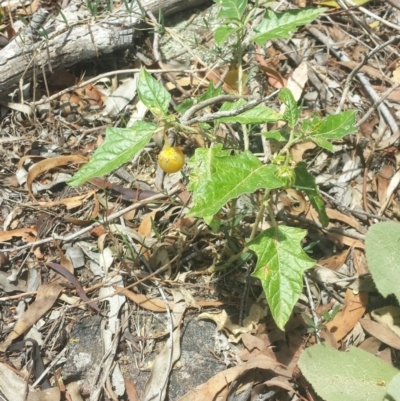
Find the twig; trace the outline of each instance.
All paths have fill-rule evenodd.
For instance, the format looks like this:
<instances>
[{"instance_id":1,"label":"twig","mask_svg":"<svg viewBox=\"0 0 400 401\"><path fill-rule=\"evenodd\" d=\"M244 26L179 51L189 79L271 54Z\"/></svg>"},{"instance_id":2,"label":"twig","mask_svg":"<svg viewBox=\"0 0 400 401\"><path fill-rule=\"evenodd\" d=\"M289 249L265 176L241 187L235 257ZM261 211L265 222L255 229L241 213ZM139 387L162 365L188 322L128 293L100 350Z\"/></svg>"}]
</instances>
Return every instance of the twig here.
<instances>
[{"instance_id":1,"label":"twig","mask_svg":"<svg viewBox=\"0 0 400 401\"><path fill-rule=\"evenodd\" d=\"M377 46L369 52L365 54L363 59L348 76L346 80L345 85L339 105L336 112L338 114L340 113L346 99L348 92L350 88L351 82L364 65L366 65L371 57L372 57L387 46L399 40L400 40L400 35L397 35L384 43Z\"/></svg>"},{"instance_id":2,"label":"twig","mask_svg":"<svg viewBox=\"0 0 400 401\"><path fill-rule=\"evenodd\" d=\"M327 46L328 46L330 51L339 59L346 62L350 61L350 60L346 53L339 49L338 47L332 40L315 28L311 27L306 28L310 33ZM362 73L358 73L355 75L373 101L379 100L379 96L370 84L368 78ZM394 134L400 129L397 124L389 110L384 104L380 104L379 107L383 117Z\"/></svg>"},{"instance_id":3,"label":"twig","mask_svg":"<svg viewBox=\"0 0 400 401\"><path fill-rule=\"evenodd\" d=\"M140 72L140 69L135 69L127 69L107 72L99 75L93 78L87 80L76 85L71 86L49 97L35 102L30 103L30 106L36 105L35 106L44 104L49 102L58 98L62 95L80 88L84 87L89 84L97 81L105 77L116 75L125 74L131 74ZM196 72L206 72L207 68L198 69L194 70L176 69L171 68L169 69L157 69L151 70L151 73L179 72L182 73L192 74Z\"/></svg>"},{"instance_id":4,"label":"twig","mask_svg":"<svg viewBox=\"0 0 400 401\"><path fill-rule=\"evenodd\" d=\"M363 7L362 6L358 6L358 9L366 15L367 15L372 18L393 29L400 31L400 26L392 23L391 22L380 17ZM345 0L346 2L353 3L352 1ZM353 4L356 5L357 7L357 4Z\"/></svg>"},{"instance_id":5,"label":"twig","mask_svg":"<svg viewBox=\"0 0 400 401\"><path fill-rule=\"evenodd\" d=\"M161 55L159 50L160 44L160 39L161 35L156 31L154 32L153 49L153 53L156 61L157 61L161 68L165 69L166 67L161 58ZM173 83L178 90L185 96L190 97L191 94L183 88L169 72L164 72L165 75L171 83ZM147 14L153 23L155 27L161 28L157 20L153 14L150 10L146 10Z\"/></svg>"},{"instance_id":6,"label":"twig","mask_svg":"<svg viewBox=\"0 0 400 401\"><path fill-rule=\"evenodd\" d=\"M252 100L248 102L248 103L233 110L227 111L222 111L197 117L190 120L183 122L182 120L182 124L189 126L199 122L211 122L219 118L236 116L248 110L253 108L259 104L262 103L276 95L280 91L276 89L273 93L266 97Z\"/></svg>"},{"instance_id":7,"label":"twig","mask_svg":"<svg viewBox=\"0 0 400 401\"><path fill-rule=\"evenodd\" d=\"M314 333L316 338L316 342L319 344L321 342L319 328L319 319L316 314L313 300L306 273L305 275L304 273L303 277L306 288L307 295L310 309L315 326L314 329Z\"/></svg>"},{"instance_id":8,"label":"twig","mask_svg":"<svg viewBox=\"0 0 400 401\"><path fill-rule=\"evenodd\" d=\"M4 252L13 252L35 246L44 244L52 241L57 240L65 242L69 242L87 232L91 230L95 227L106 224L103 220L102 222L94 222L89 226L82 229L74 233L64 236L56 235L34 242L22 246L1 250ZM173 195L181 190L179 187L174 189L168 194L158 194L138 202L110 215L106 217L106 222L109 222L120 217L121 216L130 211L141 207L156 200L159 200Z\"/></svg>"},{"instance_id":9,"label":"twig","mask_svg":"<svg viewBox=\"0 0 400 401\"><path fill-rule=\"evenodd\" d=\"M231 102L244 98L244 96L232 95L221 95L205 100L197 104L196 104L190 108L182 115L180 121L181 119L182 124L187 125L187 121L197 112L207 107L224 101Z\"/></svg>"},{"instance_id":10,"label":"twig","mask_svg":"<svg viewBox=\"0 0 400 401\"><path fill-rule=\"evenodd\" d=\"M339 202L332 196L324 191L320 190L321 194L325 196L338 205L341 209L346 211L354 215L359 216L361 215L370 218L386 221L391 221L391 220L383 216L379 216L379 215L367 212L360 210L355 210L343 205Z\"/></svg>"},{"instance_id":11,"label":"twig","mask_svg":"<svg viewBox=\"0 0 400 401\"><path fill-rule=\"evenodd\" d=\"M48 366L38 378L37 377L35 383L32 384L33 389L34 388L39 385L39 384L41 381L48 373L53 367L61 358L66 352L68 348L66 346L51 362Z\"/></svg>"},{"instance_id":12,"label":"twig","mask_svg":"<svg viewBox=\"0 0 400 401\"><path fill-rule=\"evenodd\" d=\"M321 224L312 220L307 219L301 216L292 215L292 214L285 212L286 213L282 215L283 219L287 219L285 215L291 218L289 219L297 220L301 222L315 227L322 230L329 232L337 233L348 237L363 241L365 240L365 235L358 233L352 232L348 230L340 228L341 227L325 227Z\"/></svg>"},{"instance_id":13,"label":"twig","mask_svg":"<svg viewBox=\"0 0 400 401\"><path fill-rule=\"evenodd\" d=\"M304 59L297 53L295 49L292 48L283 41L281 40L272 40L273 45L285 53L285 55L291 59L298 67ZM321 97L326 104L327 94L327 90L325 85L321 81L318 77L316 73L310 68L308 68L308 78L310 82L317 91L321 93Z\"/></svg>"},{"instance_id":14,"label":"twig","mask_svg":"<svg viewBox=\"0 0 400 401\"><path fill-rule=\"evenodd\" d=\"M116 354L117 348L119 344L119 340L121 332L121 323L118 330L115 334L111 345L103 357L96 372L93 382L93 386L90 397L90 401L95 401L99 400L105 383L111 369L112 363ZM100 371L102 371L102 374L99 381ZM101 322L105 324L105 319ZM95 387L97 382L99 382L96 388Z\"/></svg>"}]
</instances>

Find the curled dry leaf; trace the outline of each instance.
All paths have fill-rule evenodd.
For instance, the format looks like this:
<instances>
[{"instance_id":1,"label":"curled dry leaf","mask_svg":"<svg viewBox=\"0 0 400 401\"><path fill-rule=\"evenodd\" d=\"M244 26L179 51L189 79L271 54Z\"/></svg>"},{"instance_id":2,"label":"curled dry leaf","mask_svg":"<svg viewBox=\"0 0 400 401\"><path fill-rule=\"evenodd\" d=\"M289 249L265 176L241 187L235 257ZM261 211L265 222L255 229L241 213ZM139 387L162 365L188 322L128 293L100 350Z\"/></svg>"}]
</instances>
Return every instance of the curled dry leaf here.
<instances>
[{"instance_id":1,"label":"curled dry leaf","mask_svg":"<svg viewBox=\"0 0 400 401\"><path fill-rule=\"evenodd\" d=\"M310 141L305 141L307 142L302 142L294 145L290 150L291 153L293 157L294 162L298 163L299 162L303 161L303 155L307 150L311 150L315 148L317 146L314 142Z\"/></svg>"},{"instance_id":2,"label":"curled dry leaf","mask_svg":"<svg viewBox=\"0 0 400 401\"><path fill-rule=\"evenodd\" d=\"M291 214L296 215L300 215L306 212L309 206L303 194L299 191L291 188L287 188L282 194L281 192L280 199L284 206L287 211Z\"/></svg>"},{"instance_id":3,"label":"curled dry leaf","mask_svg":"<svg viewBox=\"0 0 400 401\"><path fill-rule=\"evenodd\" d=\"M185 395L177 400L180 401L195 401L216 400L217 395L223 399L227 394L229 384L239 379L252 369L268 370L272 375L277 375L288 378L292 378L292 372L291 372L278 362L264 355L258 355L246 362L221 372L211 378L205 383L191 390Z\"/></svg>"},{"instance_id":4,"label":"curled dry leaf","mask_svg":"<svg viewBox=\"0 0 400 401\"><path fill-rule=\"evenodd\" d=\"M81 299L87 303L91 308L100 313L101 313L101 311L98 306L96 301L91 301L87 296L85 292L76 277L72 274L64 267L61 265L57 263L50 262L46 264L46 265L59 273L63 276L68 279L69 282L75 286L77 292Z\"/></svg>"},{"instance_id":5,"label":"curled dry leaf","mask_svg":"<svg viewBox=\"0 0 400 401\"><path fill-rule=\"evenodd\" d=\"M67 165L67 164L72 163L81 164L87 162L87 158L79 155L71 155L69 156L61 156L49 159L43 160L35 164L33 168L29 171L26 182L28 191L32 199L36 200L32 192L32 184L35 179L41 174L46 171L48 171L54 168Z\"/></svg>"}]
</instances>

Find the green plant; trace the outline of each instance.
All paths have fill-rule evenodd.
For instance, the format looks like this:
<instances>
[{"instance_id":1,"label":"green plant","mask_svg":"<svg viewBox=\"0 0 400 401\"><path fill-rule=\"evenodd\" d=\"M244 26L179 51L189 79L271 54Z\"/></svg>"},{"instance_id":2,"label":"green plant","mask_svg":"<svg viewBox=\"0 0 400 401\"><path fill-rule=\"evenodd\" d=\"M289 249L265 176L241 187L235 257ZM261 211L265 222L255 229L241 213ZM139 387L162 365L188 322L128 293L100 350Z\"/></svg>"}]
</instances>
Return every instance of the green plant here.
<instances>
[{"instance_id":1,"label":"green plant","mask_svg":"<svg viewBox=\"0 0 400 401\"><path fill-rule=\"evenodd\" d=\"M88 164L78 171L70 181L69 185L80 185L92 177L103 175L112 171L132 159L134 155L146 146L155 132L166 132L171 129L178 133L201 134L211 142L210 148L199 148L188 162L190 169L188 189L193 193L193 204L188 215L201 218L215 230L219 229L221 207L231 202L229 219L235 216L235 199L244 194L262 190L263 197L258 210L254 228L238 258L252 250L257 256L257 264L253 276L260 279L273 316L279 328L283 329L302 290L302 276L304 271L314 266L315 262L302 250L301 243L306 235L306 230L277 224L270 202L271 190L292 187L303 190L318 213L321 223L325 226L328 222L324 204L313 176L308 172L305 162L294 164L289 150L297 143L310 140L325 149L332 150L331 142L356 131L354 110L322 118L317 116L300 121L300 110L289 89L282 89L279 93L279 98L285 106L285 112L281 115L274 110L261 103L261 99L247 101L241 98L224 102L218 112L197 120L189 117L197 110L226 97L221 97L221 91L210 84L206 92L197 99L197 105L193 98L180 107L181 117L169 113L170 95L146 70L141 69L138 82L138 95L154 116L157 124L139 121L129 128L108 128L105 141L97 150ZM290 11L280 14L267 10L264 17L251 36L250 40L263 45L268 39L287 37L293 29L316 18L323 10L308 9L297 11ZM247 23L254 15L253 9L247 10L247 0L219 0L221 25L216 32L216 39L220 42L229 35L236 35L237 61L239 72L239 83L243 80L240 72L242 40L248 35ZM288 128L262 134L268 139L281 141L283 146L280 152L274 156L269 164L264 164L248 150L248 131L261 123L285 121ZM214 128L221 122L241 125L244 149L224 149L214 136ZM257 236L258 225L266 212L270 219L272 226ZM198 129L191 126L196 121L203 122Z\"/></svg>"}]
</instances>

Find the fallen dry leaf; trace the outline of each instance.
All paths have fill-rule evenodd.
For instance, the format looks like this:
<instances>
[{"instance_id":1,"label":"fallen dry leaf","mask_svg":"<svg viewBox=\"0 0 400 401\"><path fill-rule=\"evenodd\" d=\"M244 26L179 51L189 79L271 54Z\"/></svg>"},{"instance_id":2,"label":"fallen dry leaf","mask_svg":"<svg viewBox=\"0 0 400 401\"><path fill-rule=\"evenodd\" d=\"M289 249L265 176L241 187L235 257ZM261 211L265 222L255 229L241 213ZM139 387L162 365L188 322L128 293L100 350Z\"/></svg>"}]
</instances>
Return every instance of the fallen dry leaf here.
<instances>
[{"instance_id":1,"label":"fallen dry leaf","mask_svg":"<svg viewBox=\"0 0 400 401\"><path fill-rule=\"evenodd\" d=\"M400 351L400 337L387 327L387 325L370 320L365 318L360 320L361 325L365 331L379 340L384 343Z\"/></svg>"},{"instance_id":2,"label":"fallen dry leaf","mask_svg":"<svg viewBox=\"0 0 400 401\"><path fill-rule=\"evenodd\" d=\"M66 396L67 400L69 395L71 401L83 401L79 391L79 387L78 382L71 382L66 385L66 389L68 396Z\"/></svg>"},{"instance_id":3,"label":"fallen dry leaf","mask_svg":"<svg viewBox=\"0 0 400 401\"><path fill-rule=\"evenodd\" d=\"M180 401L196 401L215 400L216 396L221 396L223 391L227 391L229 384L236 380L247 372L253 369L268 370L274 374L289 378L292 378L292 373L289 371L282 365L278 362L264 355L258 355L246 362L221 372L212 377L205 383L191 390L185 395L177 400Z\"/></svg>"},{"instance_id":4,"label":"fallen dry leaf","mask_svg":"<svg viewBox=\"0 0 400 401\"><path fill-rule=\"evenodd\" d=\"M150 376L145 386L144 393L142 397L143 401L164 401L167 389L167 384L173 365L180 359L180 334L181 336L180 324L186 309L182 294L178 291L174 291L174 307L171 313L173 329L173 337L170 336L161 352L157 356L153 364Z\"/></svg>"},{"instance_id":5,"label":"fallen dry leaf","mask_svg":"<svg viewBox=\"0 0 400 401\"><path fill-rule=\"evenodd\" d=\"M158 210L154 210L154 211L147 213L141 222L137 230L137 232L141 235L148 237L150 236L152 232L153 226L152 222L154 221L157 211Z\"/></svg>"},{"instance_id":6,"label":"fallen dry leaf","mask_svg":"<svg viewBox=\"0 0 400 401\"><path fill-rule=\"evenodd\" d=\"M352 248L346 248L348 249L344 251L339 254L336 254L326 259L322 259L318 261L318 264L332 270L336 270L343 266L343 265L347 259L348 256L351 249Z\"/></svg>"},{"instance_id":7,"label":"fallen dry leaf","mask_svg":"<svg viewBox=\"0 0 400 401\"><path fill-rule=\"evenodd\" d=\"M373 78L376 78L387 82L392 85L393 81L386 76L379 70L370 66L366 65L363 65L359 71L368 75ZM355 69L358 65L359 63L355 61L336 61L336 63L345 67L346 67L351 70Z\"/></svg>"},{"instance_id":8,"label":"fallen dry leaf","mask_svg":"<svg viewBox=\"0 0 400 401\"><path fill-rule=\"evenodd\" d=\"M27 227L29 228L24 228L0 232L0 242L5 242L10 240L15 237L21 237L25 239L29 242L31 242L35 241L37 237L37 233L35 229L31 228Z\"/></svg>"},{"instance_id":9,"label":"fallen dry leaf","mask_svg":"<svg viewBox=\"0 0 400 401\"><path fill-rule=\"evenodd\" d=\"M303 155L307 150L311 150L315 148L317 146L314 142L310 141L305 141L307 142L302 142L294 145L290 150L291 153L293 157L294 162L298 163L299 162L303 161Z\"/></svg>"},{"instance_id":10,"label":"fallen dry leaf","mask_svg":"<svg viewBox=\"0 0 400 401\"><path fill-rule=\"evenodd\" d=\"M373 310L371 313L372 318L378 322L387 325L400 339L400 308L398 307L389 305L378 309Z\"/></svg>"},{"instance_id":11,"label":"fallen dry leaf","mask_svg":"<svg viewBox=\"0 0 400 401\"><path fill-rule=\"evenodd\" d=\"M284 206L287 211L291 214L296 215L300 215L306 212L308 208L308 203L304 196L302 192L291 188L287 188L282 194L281 192L280 199Z\"/></svg>"},{"instance_id":12,"label":"fallen dry leaf","mask_svg":"<svg viewBox=\"0 0 400 401\"><path fill-rule=\"evenodd\" d=\"M0 346L0 351L5 352L7 348L12 342L15 339L24 333L31 327L48 311L49 311L58 298L63 288L57 283L50 283L52 284L41 285L38 290L35 300L17 321L13 329L9 334L4 342Z\"/></svg>"},{"instance_id":13,"label":"fallen dry leaf","mask_svg":"<svg viewBox=\"0 0 400 401\"><path fill-rule=\"evenodd\" d=\"M142 308L154 312L158 312L162 313L166 312L166 307L165 303L162 299L158 298L150 298L143 294L137 294L126 288L114 286L115 290L119 293L124 295L135 303ZM196 302L198 306L205 307L215 307L222 306L224 303L220 301L205 301L200 300ZM170 309L174 309L174 302L170 300L169 305Z\"/></svg>"},{"instance_id":14,"label":"fallen dry leaf","mask_svg":"<svg viewBox=\"0 0 400 401\"><path fill-rule=\"evenodd\" d=\"M255 331L260 320L266 316L268 309L266 306L266 302L264 294L262 294L255 303L252 304L248 316L243 321L243 326L233 323L225 310L222 310L217 313L203 313L197 317L200 319L208 319L214 321L217 325L217 330L224 332L232 343L236 343L240 341L242 333L247 333Z\"/></svg>"},{"instance_id":15,"label":"fallen dry leaf","mask_svg":"<svg viewBox=\"0 0 400 401\"><path fill-rule=\"evenodd\" d=\"M334 209L328 208L326 208L326 212L330 220L337 220L342 222L355 229L359 232L363 234L367 233L367 229L360 224L356 219L350 216L344 214Z\"/></svg>"},{"instance_id":16,"label":"fallen dry leaf","mask_svg":"<svg viewBox=\"0 0 400 401\"><path fill-rule=\"evenodd\" d=\"M131 381L125 378L124 381L125 386L128 399L128 401L140 401L139 398L136 388L132 383Z\"/></svg>"},{"instance_id":17,"label":"fallen dry leaf","mask_svg":"<svg viewBox=\"0 0 400 401\"><path fill-rule=\"evenodd\" d=\"M264 71L268 78L268 83L275 88L279 89L286 86L287 84L287 80L281 76L281 74L275 69L270 67L264 58L261 54L261 48L257 45L256 58L259 63L259 65L260 69Z\"/></svg>"},{"instance_id":18,"label":"fallen dry leaf","mask_svg":"<svg viewBox=\"0 0 400 401\"><path fill-rule=\"evenodd\" d=\"M372 336L364 340L358 347L359 348L364 350L372 354L373 355L377 355L378 352L380 347L381 347L382 342L376 338Z\"/></svg>"},{"instance_id":19,"label":"fallen dry leaf","mask_svg":"<svg viewBox=\"0 0 400 401\"><path fill-rule=\"evenodd\" d=\"M61 392L59 387L54 387L40 391L33 392L29 392L27 396L27 401L59 401L61 398Z\"/></svg>"},{"instance_id":20,"label":"fallen dry leaf","mask_svg":"<svg viewBox=\"0 0 400 401\"><path fill-rule=\"evenodd\" d=\"M68 210L76 208L81 206L82 204L96 193L96 190L92 190L94 191L89 191L87 194L69 198L62 199L57 201L47 202L39 202L39 206L42 207L52 207L60 205L60 204L65 205Z\"/></svg>"},{"instance_id":21,"label":"fallen dry leaf","mask_svg":"<svg viewBox=\"0 0 400 401\"><path fill-rule=\"evenodd\" d=\"M394 167L390 165L385 165L382 169L377 176L377 191L378 199L381 205L385 200L387 191L391 179L395 173L395 171Z\"/></svg>"},{"instance_id":22,"label":"fallen dry leaf","mask_svg":"<svg viewBox=\"0 0 400 401\"><path fill-rule=\"evenodd\" d=\"M33 200L37 201L36 200L32 192L32 183L38 176L44 172L57 167L63 166L70 163L74 163L81 164L87 162L87 159L82 156L78 155L70 155L68 156L61 156L43 160L37 163L29 170L26 183L28 191Z\"/></svg>"},{"instance_id":23,"label":"fallen dry leaf","mask_svg":"<svg viewBox=\"0 0 400 401\"><path fill-rule=\"evenodd\" d=\"M365 312L368 300L368 293L364 292L360 292L355 295L351 289L347 289L345 299L345 305L343 309L337 313L334 319L326 324L327 329L332 333L337 341L339 341L344 338L346 334L350 332L363 315Z\"/></svg>"},{"instance_id":24,"label":"fallen dry leaf","mask_svg":"<svg viewBox=\"0 0 400 401\"><path fill-rule=\"evenodd\" d=\"M6 400L21 401L26 401L24 394L25 395L26 390L32 391L33 389L23 378L14 373L8 365L0 362L0 384L2 392Z\"/></svg>"}]
</instances>

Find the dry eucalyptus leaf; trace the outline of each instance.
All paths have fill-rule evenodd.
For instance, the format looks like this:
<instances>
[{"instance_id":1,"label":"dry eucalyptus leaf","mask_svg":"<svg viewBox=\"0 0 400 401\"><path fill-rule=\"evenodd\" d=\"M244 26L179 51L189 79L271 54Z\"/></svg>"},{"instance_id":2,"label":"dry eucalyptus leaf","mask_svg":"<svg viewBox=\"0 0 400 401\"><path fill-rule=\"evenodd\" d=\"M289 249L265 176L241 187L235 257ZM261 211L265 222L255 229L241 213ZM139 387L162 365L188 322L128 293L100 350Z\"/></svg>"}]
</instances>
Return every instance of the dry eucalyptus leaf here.
<instances>
[{"instance_id":1,"label":"dry eucalyptus leaf","mask_svg":"<svg viewBox=\"0 0 400 401\"><path fill-rule=\"evenodd\" d=\"M380 323L385 324L397 335L400 337L400 308L395 306L387 306L374 310L370 313L373 319Z\"/></svg>"}]
</instances>

